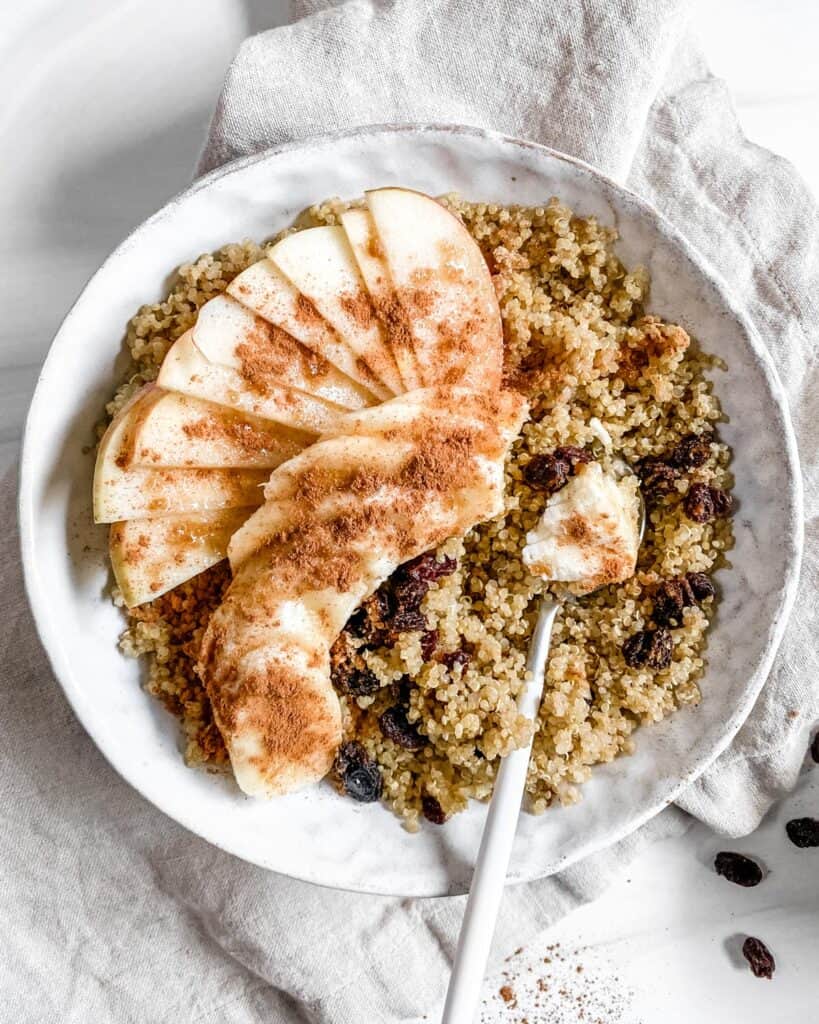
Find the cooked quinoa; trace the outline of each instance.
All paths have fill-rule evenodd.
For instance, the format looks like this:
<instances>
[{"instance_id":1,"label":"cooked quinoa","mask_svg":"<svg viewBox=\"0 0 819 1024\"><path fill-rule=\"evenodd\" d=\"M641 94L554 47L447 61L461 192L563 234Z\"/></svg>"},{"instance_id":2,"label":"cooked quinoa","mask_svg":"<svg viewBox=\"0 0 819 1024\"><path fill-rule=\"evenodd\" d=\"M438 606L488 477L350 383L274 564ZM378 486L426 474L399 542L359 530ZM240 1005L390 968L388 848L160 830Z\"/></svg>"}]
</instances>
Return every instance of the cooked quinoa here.
<instances>
[{"instance_id":1,"label":"cooked quinoa","mask_svg":"<svg viewBox=\"0 0 819 1024\"><path fill-rule=\"evenodd\" d=\"M526 534L537 523L550 492L535 482L533 461L575 445L605 465L618 457L640 471L647 500L647 524L635 577L580 599L555 591L565 601L557 617L527 784L530 809L537 814L554 802L574 803L593 766L632 751L636 726L659 721L680 706L698 704L708 626L716 607L707 579L692 591L685 578L723 567L733 539L729 517L697 515L697 483L706 497L731 490L730 453L715 432L722 415L709 375L721 361L704 353L682 328L644 314L650 279L642 268L627 270L614 255L615 230L576 216L555 199L536 209L471 203L450 195L444 200L477 239L494 276L504 324L506 378L530 397L531 416L506 461L506 513L441 546L435 557L452 570L430 585L420 605L424 627L405 631L372 628L380 607L376 597L361 614L371 627L345 630L333 651L334 682L353 670L369 682L362 697L339 685L346 740L359 742L381 770L384 799L412 830L422 814L437 822L465 808L470 798L488 799L501 758L529 739L531 725L517 712L516 699L525 680L526 653L545 583L529 573L520 558ZM152 602L130 611L121 649L148 659L148 689L182 720L188 763L224 771L228 759L194 666L200 636L230 577L225 562ZM154 378L170 344L193 324L200 305L224 290L233 277L264 255L264 248L247 240L183 265L165 301L141 309L128 326L127 343L135 364L133 375L107 408L111 416L139 385ZM334 201L312 209L299 226L334 222L343 204ZM659 597L680 595L675 619ZM663 640L662 658L646 655L647 643ZM696 435L697 458L680 456Z\"/></svg>"}]
</instances>

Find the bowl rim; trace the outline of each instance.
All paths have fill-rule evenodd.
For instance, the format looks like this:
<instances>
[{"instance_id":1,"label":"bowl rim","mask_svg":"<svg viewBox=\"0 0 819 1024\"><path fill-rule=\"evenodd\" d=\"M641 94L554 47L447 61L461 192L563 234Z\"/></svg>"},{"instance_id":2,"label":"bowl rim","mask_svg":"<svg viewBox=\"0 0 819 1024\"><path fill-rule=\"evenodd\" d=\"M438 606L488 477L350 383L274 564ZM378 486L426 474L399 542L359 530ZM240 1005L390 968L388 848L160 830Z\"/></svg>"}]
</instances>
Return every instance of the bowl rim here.
<instances>
[{"instance_id":1,"label":"bowl rim","mask_svg":"<svg viewBox=\"0 0 819 1024\"><path fill-rule=\"evenodd\" d=\"M115 772L153 806L195 835L218 848L282 876L338 890L382 895L441 896L440 891L418 888L400 893L376 885L346 886L319 877L307 867L297 872L273 868L203 831L192 815L185 814L144 791L138 771L118 765L101 729L84 714L69 673L64 671L57 629L48 612L48 602L38 583L34 537L34 478L32 435L41 414L42 391L40 385L63 335L70 333L72 320L90 285L109 265L127 251L137 237L168 216L180 203L224 178L288 152L326 146L363 136L440 134L486 139L537 152L548 158L570 164L632 202L714 286L723 305L742 328L766 378L767 384L781 414L788 474L791 484L790 561L779 587L780 599L774 617L770 640L739 703L734 708L712 748L651 803L597 840L566 854L546 871L507 879L507 885L523 884L551 875L627 837L676 800L730 745L756 702L780 645L797 592L804 542L803 485L795 437L788 402L771 354L721 275L653 204L585 161L542 144L485 128L442 122L367 124L277 144L225 163L196 179L133 229L85 282L54 335L39 373L22 434L17 507L24 586L37 633L53 673L76 717Z\"/></svg>"}]
</instances>

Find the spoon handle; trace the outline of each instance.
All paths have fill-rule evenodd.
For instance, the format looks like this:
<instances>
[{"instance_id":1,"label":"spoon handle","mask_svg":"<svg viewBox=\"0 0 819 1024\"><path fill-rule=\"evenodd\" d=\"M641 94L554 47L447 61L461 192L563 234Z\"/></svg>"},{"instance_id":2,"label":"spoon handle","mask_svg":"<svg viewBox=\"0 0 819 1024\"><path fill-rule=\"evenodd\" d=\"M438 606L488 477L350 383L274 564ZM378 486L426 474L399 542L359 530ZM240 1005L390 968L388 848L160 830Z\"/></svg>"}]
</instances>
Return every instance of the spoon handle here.
<instances>
[{"instance_id":1,"label":"spoon handle","mask_svg":"<svg viewBox=\"0 0 819 1024\"><path fill-rule=\"evenodd\" d=\"M485 970L503 890L525 786L532 741L526 745L505 757L498 772L480 846L449 984L441 1024L474 1024ZM529 719L535 718L539 708L553 623L560 604L543 600L529 650L527 669L530 676L518 700L518 710Z\"/></svg>"}]
</instances>

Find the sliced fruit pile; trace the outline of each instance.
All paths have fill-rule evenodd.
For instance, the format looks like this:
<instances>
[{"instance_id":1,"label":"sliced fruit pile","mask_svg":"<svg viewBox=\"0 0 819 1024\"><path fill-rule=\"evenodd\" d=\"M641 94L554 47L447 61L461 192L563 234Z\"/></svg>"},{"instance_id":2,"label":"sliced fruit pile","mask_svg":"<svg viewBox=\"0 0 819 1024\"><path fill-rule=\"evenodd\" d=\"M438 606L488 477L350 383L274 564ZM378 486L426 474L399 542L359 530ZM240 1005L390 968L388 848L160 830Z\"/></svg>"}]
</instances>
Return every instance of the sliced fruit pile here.
<instances>
[{"instance_id":1,"label":"sliced fruit pile","mask_svg":"<svg viewBox=\"0 0 819 1024\"><path fill-rule=\"evenodd\" d=\"M273 470L322 435L345 434L345 417L413 389L435 386L498 389L501 382L502 334L499 310L490 275L479 249L461 222L432 198L405 189L387 188L367 193L365 207L344 212L341 226L316 227L288 235L270 249L267 257L236 276L226 292L203 305L195 325L174 343L164 359L156 384L146 386L116 415L100 445L94 478L94 517L98 523L111 523L111 558L117 581L129 607L151 600L225 557L230 538L264 499L262 488Z\"/></svg>"},{"instance_id":2,"label":"sliced fruit pile","mask_svg":"<svg viewBox=\"0 0 819 1024\"><path fill-rule=\"evenodd\" d=\"M420 388L374 408L347 416L337 434L327 436L276 469L265 487L265 502L230 540L229 553L233 578L226 595L209 620L200 651L201 674L239 786L250 795L275 796L317 781L329 770L341 739L341 708L330 675L330 649L353 610L402 564L504 509L504 457L526 414L526 401L516 392L502 389L490 394L472 388Z\"/></svg>"}]
</instances>

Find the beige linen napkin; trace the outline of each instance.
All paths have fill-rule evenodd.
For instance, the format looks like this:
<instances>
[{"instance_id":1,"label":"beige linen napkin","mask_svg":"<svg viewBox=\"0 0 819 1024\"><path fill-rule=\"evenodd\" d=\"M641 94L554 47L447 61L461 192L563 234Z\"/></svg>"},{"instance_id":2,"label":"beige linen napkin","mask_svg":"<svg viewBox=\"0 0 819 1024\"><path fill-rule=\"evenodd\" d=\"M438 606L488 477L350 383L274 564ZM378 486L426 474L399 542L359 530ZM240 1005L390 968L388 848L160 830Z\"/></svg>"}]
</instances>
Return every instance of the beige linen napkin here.
<instances>
[{"instance_id":1,"label":"beige linen napkin","mask_svg":"<svg viewBox=\"0 0 819 1024\"><path fill-rule=\"evenodd\" d=\"M229 71L200 170L275 143L367 123L438 120L489 127L569 151L619 177L661 208L720 270L771 350L790 398L804 463L808 524L802 592L769 682L735 744L679 801L681 807L729 835L745 833L796 778L810 727L819 717L817 613L817 357L819 218L813 201L789 165L741 137L724 85L710 76L685 33L685 5L668 0L565 0L551 4L465 0L356 0L336 6L301 0L295 24L247 40ZM463 907L462 898L408 901L333 892L263 872L203 843L160 814L117 778L76 723L48 669L24 602L14 531L0 536L0 645L4 712L0 717L0 858L3 1017L27 1021L322 1022L355 1023L436 1020ZM507 891L496 947L507 952L586 899L591 899L643 844L682 831L690 818L672 807L627 840L550 879ZM0 487L3 516L12 523L14 481L8 477Z\"/></svg>"}]
</instances>

